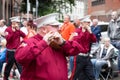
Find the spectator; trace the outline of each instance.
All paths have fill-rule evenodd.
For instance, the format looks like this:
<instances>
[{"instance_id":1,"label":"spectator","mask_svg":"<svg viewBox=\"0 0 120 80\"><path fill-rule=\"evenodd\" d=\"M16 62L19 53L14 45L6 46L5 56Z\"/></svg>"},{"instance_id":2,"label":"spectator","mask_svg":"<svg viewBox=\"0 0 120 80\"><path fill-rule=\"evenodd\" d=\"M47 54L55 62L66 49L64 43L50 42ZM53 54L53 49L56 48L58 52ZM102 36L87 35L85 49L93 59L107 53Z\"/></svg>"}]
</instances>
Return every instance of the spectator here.
<instances>
[{"instance_id":1,"label":"spectator","mask_svg":"<svg viewBox=\"0 0 120 80\"><path fill-rule=\"evenodd\" d=\"M27 23L27 28L26 26L28 33L26 37L26 39L27 39L37 34L36 33L37 26L38 25L34 24L33 20L29 20Z\"/></svg>"},{"instance_id":2,"label":"spectator","mask_svg":"<svg viewBox=\"0 0 120 80\"><path fill-rule=\"evenodd\" d=\"M69 15L65 15L64 18L64 22L61 28L60 32L62 36L65 40L69 40L70 35L75 31L75 27L70 21L70 16Z\"/></svg>"},{"instance_id":3,"label":"spectator","mask_svg":"<svg viewBox=\"0 0 120 80\"><path fill-rule=\"evenodd\" d=\"M93 33L93 35L94 33L97 39L98 44L99 43L101 36L101 29L99 25L98 27L98 19L93 19L91 29Z\"/></svg>"},{"instance_id":4,"label":"spectator","mask_svg":"<svg viewBox=\"0 0 120 80\"><path fill-rule=\"evenodd\" d=\"M119 50L119 54L118 57L119 55L118 60L118 68L120 73L120 18L117 13L116 11L113 11L111 15L112 18L109 23L108 30L108 35L111 41L111 44Z\"/></svg>"},{"instance_id":5,"label":"spectator","mask_svg":"<svg viewBox=\"0 0 120 80\"><path fill-rule=\"evenodd\" d=\"M0 45L1 46L0 49L0 75L2 76L1 72L2 70L3 63L5 62L6 58L6 50L7 52L6 45L6 40L4 39L2 39Z\"/></svg>"},{"instance_id":6,"label":"spectator","mask_svg":"<svg viewBox=\"0 0 120 80\"><path fill-rule=\"evenodd\" d=\"M64 41L64 40L61 35L57 32L57 28L53 25L55 18L56 14L50 14L52 15L48 15L41 17L39 21L38 22L38 34L33 37L26 40L22 42L22 43L18 49L17 49L15 57L18 62L23 66L23 70L21 76L21 80L68 80L67 69L67 63L66 56L73 55L77 54L80 51L84 51L84 50L77 42L73 41ZM53 17L51 21L49 23L49 18L52 17Z\"/></svg>"},{"instance_id":7,"label":"spectator","mask_svg":"<svg viewBox=\"0 0 120 80\"><path fill-rule=\"evenodd\" d=\"M2 19L1 21L0 19L0 38L3 39L5 35L4 32L7 27L6 25L6 21Z\"/></svg>"},{"instance_id":8,"label":"spectator","mask_svg":"<svg viewBox=\"0 0 120 80\"><path fill-rule=\"evenodd\" d=\"M21 67L16 61L14 57L15 52L18 47L20 44L20 37L26 38L25 37L26 35L21 31L19 30L19 26L20 20L18 18L14 18L14 19L10 21L12 22L10 27L8 27L5 31L5 37L7 42L6 46L7 50L7 57L6 55L7 60L6 58L7 62L6 60L7 63L5 67L4 76L4 80L8 80L8 78L10 74L11 69L14 63L15 63L20 73L21 73Z\"/></svg>"},{"instance_id":9,"label":"spectator","mask_svg":"<svg viewBox=\"0 0 120 80\"><path fill-rule=\"evenodd\" d=\"M114 47L113 47L111 43L110 45L110 39L108 38L104 38L104 42L103 43L105 44L101 44L99 48L92 54L95 54L96 52L96 58L95 59L91 59L92 63L94 67L94 73L96 80L100 80L99 77L100 72L102 67L104 64L108 64L109 66L110 67L109 63L110 65L110 62L109 61L114 52Z\"/></svg>"},{"instance_id":10,"label":"spectator","mask_svg":"<svg viewBox=\"0 0 120 80\"><path fill-rule=\"evenodd\" d=\"M65 40L69 40L70 36L75 31L75 26L70 22L70 16L69 15L66 15L64 16L64 22L61 28L61 32L60 32L62 36ZM70 74L73 66L73 56L70 57L69 58L68 60L70 59L70 65L68 66L68 69L71 69L68 71L68 74ZM69 64L69 63L68 64Z\"/></svg>"},{"instance_id":11,"label":"spectator","mask_svg":"<svg viewBox=\"0 0 120 80\"><path fill-rule=\"evenodd\" d=\"M91 29L93 33L96 37L97 38L97 42L96 43L92 43L91 45L91 49L90 53L94 52L97 48L98 50L99 44L100 39L101 41L101 29L99 25L98 27L98 19L93 19Z\"/></svg>"}]
</instances>

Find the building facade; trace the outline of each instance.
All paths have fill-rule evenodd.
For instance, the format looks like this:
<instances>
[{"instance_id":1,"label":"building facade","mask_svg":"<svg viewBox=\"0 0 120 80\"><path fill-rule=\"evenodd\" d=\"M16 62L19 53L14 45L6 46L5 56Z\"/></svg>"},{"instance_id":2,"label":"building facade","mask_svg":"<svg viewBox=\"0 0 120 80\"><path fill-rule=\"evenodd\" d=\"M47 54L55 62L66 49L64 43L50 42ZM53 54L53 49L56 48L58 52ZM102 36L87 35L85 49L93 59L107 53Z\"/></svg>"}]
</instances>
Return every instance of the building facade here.
<instances>
[{"instance_id":1,"label":"building facade","mask_svg":"<svg viewBox=\"0 0 120 80\"><path fill-rule=\"evenodd\" d=\"M9 23L9 18L15 16L21 16L25 17L28 15L25 15L19 12L20 11L20 7L22 3L22 0L0 0L0 11L1 9L0 15L0 19L4 19L8 22L6 23ZM72 8L72 10L71 12L69 9L67 13L64 11L64 8L62 14L67 14L69 14L70 15L72 20L76 19L77 18L83 18L87 12L86 13L87 9L87 5L86 7L87 3L87 1L88 1L90 0L75 0L75 6L72 6L72 7L68 4L65 5L68 5L69 8ZM63 19L63 17L61 14L61 17L59 18Z\"/></svg>"},{"instance_id":2,"label":"building facade","mask_svg":"<svg viewBox=\"0 0 120 80\"><path fill-rule=\"evenodd\" d=\"M67 15L68 13L71 17L71 20L73 20L77 18L79 19L84 17L85 13L85 6L83 5L85 5L83 1L77 0L75 0L75 5L70 8L72 8L72 12L68 12Z\"/></svg>"},{"instance_id":3,"label":"building facade","mask_svg":"<svg viewBox=\"0 0 120 80\"><path fill-rule=\"evenodd\" d=\"M20 15L19 12L20 8L20 4L22 0L0 0L0 11L1 9L0 15L0 19L5 19L7 23L8 21L9 23L9 18L13 16L17 16Z\"/></svg>"},{"instance_id":4,"label":"building facade","mask_svg":"<svg viewBox=\"0 0 120 80\"><path fill-rule=\"evenodd\" d=\"M66 4L67 8L63 9L65 8L61 8L60 17L59 15L59 20L63 20L64 13L65 14L71 15L70 16L72 21L75 19L80 19L84 17L85 15L85 5L84 0L75 0L75 5L71 5L67 3Z\"/></svg>"},{"instance_id":5,"label":"building facade","mask_svg":"<svg viewBox=\"0 0 120 80\"><path fill-rule=\"evenodd\" d=\"M88 15L91 15L92 20L94 18L100 19L98 20L102 21L109 21L111 17L110 16L112 11L117 11L119 15L120 13L120 0L88 0L88 10L87 8L88 12Z\"/></svg>"}]
</instances>

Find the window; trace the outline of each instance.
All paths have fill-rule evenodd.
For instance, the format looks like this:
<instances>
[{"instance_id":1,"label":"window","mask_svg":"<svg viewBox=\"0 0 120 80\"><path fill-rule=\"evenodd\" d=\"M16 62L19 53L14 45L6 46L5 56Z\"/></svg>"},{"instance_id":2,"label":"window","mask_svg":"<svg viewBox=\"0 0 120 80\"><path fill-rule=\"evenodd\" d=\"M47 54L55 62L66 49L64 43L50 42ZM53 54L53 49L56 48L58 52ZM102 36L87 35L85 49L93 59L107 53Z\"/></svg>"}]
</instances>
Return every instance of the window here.
<instances>
[{"instance_id":1,"label":"window","mask_svg":"<svg viewBox=\"0 0 120 80\"><path fill-rule=\"evenodd\" d=\"M101 32L103 32L107 31L108 25L101 25Z\"/></svg>"},{"instance_id":2,"label":"window","mask_svg":"<svg viewBox=\"0 0 120 80\"><path fill-rule=\"evenodd\" d=\"M105 4L105 0L92 0L92 6L97 6L98 5Z\"/></svg>"}]
</instances>

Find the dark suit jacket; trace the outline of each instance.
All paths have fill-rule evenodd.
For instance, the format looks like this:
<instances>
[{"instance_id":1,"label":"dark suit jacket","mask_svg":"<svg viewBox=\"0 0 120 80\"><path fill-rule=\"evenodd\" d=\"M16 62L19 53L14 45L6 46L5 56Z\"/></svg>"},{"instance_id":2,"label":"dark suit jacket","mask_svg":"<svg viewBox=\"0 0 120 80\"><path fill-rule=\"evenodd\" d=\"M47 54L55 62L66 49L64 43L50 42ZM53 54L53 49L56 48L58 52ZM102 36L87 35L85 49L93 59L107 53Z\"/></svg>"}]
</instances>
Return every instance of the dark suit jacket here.
<instances>
[{"instance_id":1,"label":"dark suit jacket","mask_svg":"<svg viewBox=\"0 0 120 80\"><path fill-rule=\"evenodd\" d=\"M100 41L101 34L101 30L100 26L95 26L97 27L91 26L91 29L93 33L96 37L98 42Z\"/></svg>"}]
</instances>

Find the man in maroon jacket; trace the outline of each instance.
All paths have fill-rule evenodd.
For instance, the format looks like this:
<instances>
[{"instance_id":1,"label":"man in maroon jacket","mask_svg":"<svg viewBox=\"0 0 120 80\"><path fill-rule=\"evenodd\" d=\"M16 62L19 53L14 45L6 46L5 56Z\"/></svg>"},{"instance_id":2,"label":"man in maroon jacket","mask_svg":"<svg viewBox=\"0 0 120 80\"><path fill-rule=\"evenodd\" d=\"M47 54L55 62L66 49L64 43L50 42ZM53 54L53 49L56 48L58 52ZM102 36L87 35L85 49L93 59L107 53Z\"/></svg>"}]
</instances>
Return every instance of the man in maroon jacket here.
<instances>
[{"instance_id":1,"label":"man in maroon jacket","mask_svg":"<svg viewBox=\"0 0 120 80\"><path fill-rule=\"evenodd\" d=\"M7 41L6 47L7 49L7 53L6 58L7 56L6 63L7 63L5 67L4 76L4 80L8 80L9 75L12 67L14 63L15 63L20 73L21 73L21 67L16 61L14 57L14 54L16 50L20 44L20 37L24 37L23 38L26 36L23 32L19 30L19 24L20 20L17 18L14 19L10 21L13 22L10 24L12 25L8 27L5 31L5 37Z\"/></svg>"},{"instance_id":2,"label":"man in maroon jacket","mask_svg":"<svg viewBox=\"0 0 120 80\"><path fill-rule=\"evenodd\" d=\"M52 14L50 15L44 16L38 21L40 21L38 25L38 34L31 38L27 40L23 41L19 48L17 50L15 56L16 60L23 66L23 68L21 76L21 80L68 80L67 62L66 57L66 56L71 55L75 55L79 53L80 52L84 52L84 50L80 45L80 44L75 41L64 41L64 40L61 35L57 32L57 28L55 28L55 25L53 19L55 18L54 15L56 14ZM43 25L40 24L44 23L43 24ZM50 22L49 19L49 18L50 18Z\"/></svg>"},{"instance_id":3,"label":"man in maroon jacket","mask_svg":"<svg viewBox=\"0 0 120 80\"><path fill-rule=\"evenodd\" d=\"M82 46L85 50L85 52L83 53L79 53L76 57L75 55L74 61L74 65L73 72L71 78L71 80L95 80L95 78L93 72L93 68L92 64L90 60L89 54L91 46L91 43L96 42L96 38L94 34L92 33L89 23L91 21L87 21L90 20L85 18L83 21L82 26L82 27L77 29L76 31L77 32L71 35L74 35L73 40L72 38L70 38L74 41L77 41L78 43L82 45ZM78 35L76 37L75 34L76 34Z\"/></svg>"}]
</instances>

